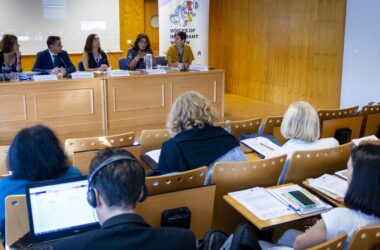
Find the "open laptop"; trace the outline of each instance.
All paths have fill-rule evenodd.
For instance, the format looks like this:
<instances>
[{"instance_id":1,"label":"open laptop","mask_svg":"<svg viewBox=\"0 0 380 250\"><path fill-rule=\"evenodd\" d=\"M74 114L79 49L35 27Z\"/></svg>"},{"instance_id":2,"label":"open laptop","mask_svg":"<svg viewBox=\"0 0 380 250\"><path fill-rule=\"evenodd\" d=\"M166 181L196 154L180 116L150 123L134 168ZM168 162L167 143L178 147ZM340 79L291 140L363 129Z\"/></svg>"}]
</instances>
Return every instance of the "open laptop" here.
<instances>
[{"instance_id":1,"label":"open laptop","mask_svg":"<svg viewBox=\"0 0 380 250\"><path fill-rule=\"evenodd\" d=\"M69 237L98 228L100 227L95 217L95 212L91 206L87 203L86 196L88 185L87 177L72 178L49 181L40 182L26 185L26 191L27 205L30 229L30 235L33 249L52 249L52 245L54 241Z\"/></svg>"}]
</instances>

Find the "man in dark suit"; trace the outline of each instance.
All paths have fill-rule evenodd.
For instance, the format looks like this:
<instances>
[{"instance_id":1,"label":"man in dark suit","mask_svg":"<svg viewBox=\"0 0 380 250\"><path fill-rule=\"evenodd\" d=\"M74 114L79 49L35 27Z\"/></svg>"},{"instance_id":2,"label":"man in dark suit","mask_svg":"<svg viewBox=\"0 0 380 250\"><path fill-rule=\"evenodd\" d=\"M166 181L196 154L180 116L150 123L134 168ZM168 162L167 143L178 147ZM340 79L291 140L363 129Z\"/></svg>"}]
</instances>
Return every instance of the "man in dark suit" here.
<instances>
[{"instance_id":1,"label":"man in dark suit","mask_svg":"<svg viewBox=\"0 0 380 250\"><path fill-rule=\"evenodd\" d=\"M136 214L134 210L137 202L141 202L146 198L145 177L145 173L143 168L132 154L127 151L116 148L107 148L98 152L92 161L89 168L89 187L87 198L90 205L94 207L101 227L100 229L92 231L67 239L55 242L54 249L61 250L86 249L159 249L172 250L176 249L187 250L195 250L196 241L192 232L188 230L179 228L169 227L154 228L149 226L142 217Z\"/></svg>"},{"instance_id":2,"label":"man in dark suit","mask_svg":"<svg viewBox=\"0 0 380 250\"><path fill-rule=\"evenodd\" d=\"M60 74L65 75L76 71L75 67L72 63L67 52L62 49L61 37L55 36L48 36L47 43L48 49L37 53L35 62L33 67L33 71L39 72L42 74Z\"/></svg>"}]
</instances>

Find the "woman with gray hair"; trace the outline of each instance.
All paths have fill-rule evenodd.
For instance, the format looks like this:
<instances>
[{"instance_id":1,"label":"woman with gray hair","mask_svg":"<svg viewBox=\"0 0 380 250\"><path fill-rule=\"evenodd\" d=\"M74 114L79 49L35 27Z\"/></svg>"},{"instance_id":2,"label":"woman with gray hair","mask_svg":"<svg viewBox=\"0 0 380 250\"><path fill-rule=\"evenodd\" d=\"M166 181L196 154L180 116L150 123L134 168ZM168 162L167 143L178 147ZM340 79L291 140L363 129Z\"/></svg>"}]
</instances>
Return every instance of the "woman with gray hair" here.
<instances>
[{"instance_id":1,"label":"woman with gray hair","mask_svg":"<svg viewBox=\"0 0 380 250\"><path fill-rule=\"evenodd\" d=\"M218 115L207 100L200 94L196 92L190 91L177 98L173 105L168 117L167 123L167 127L173 138L163 143L158 165L158 170L163 173L180 172L189 170L204 166L209 166L209 172L206 179L206 183L210 181L210 177L214 163L224 161L246 161L247 159L243 152L240 150L239 143L234 137L218 125Z\"/></svg>"}]
</instances>

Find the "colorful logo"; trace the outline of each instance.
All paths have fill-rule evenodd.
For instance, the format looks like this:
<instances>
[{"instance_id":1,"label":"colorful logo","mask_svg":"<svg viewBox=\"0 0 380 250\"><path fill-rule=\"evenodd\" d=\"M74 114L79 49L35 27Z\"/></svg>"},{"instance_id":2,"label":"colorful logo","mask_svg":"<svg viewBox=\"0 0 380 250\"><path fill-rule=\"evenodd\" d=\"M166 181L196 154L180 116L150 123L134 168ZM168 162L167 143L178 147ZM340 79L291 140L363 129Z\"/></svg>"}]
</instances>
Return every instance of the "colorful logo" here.
<instances>
[{"instance_id":1,"label":"colorful logo","mask_svg":"<svg viewBox=\"0 0 380 250\"><path fill-rule=\"evenodd\" d=\"M196 15L195 10L197 10L199 6L198 2L193 1L191 0L187 0L189 1L184 1L182 5L178 5L176 9L173 14L170 15L170 21L175 25L179 24L182 27L186 27L188 23L191 23L193 19Z\"/></svg>"}]
</instances>

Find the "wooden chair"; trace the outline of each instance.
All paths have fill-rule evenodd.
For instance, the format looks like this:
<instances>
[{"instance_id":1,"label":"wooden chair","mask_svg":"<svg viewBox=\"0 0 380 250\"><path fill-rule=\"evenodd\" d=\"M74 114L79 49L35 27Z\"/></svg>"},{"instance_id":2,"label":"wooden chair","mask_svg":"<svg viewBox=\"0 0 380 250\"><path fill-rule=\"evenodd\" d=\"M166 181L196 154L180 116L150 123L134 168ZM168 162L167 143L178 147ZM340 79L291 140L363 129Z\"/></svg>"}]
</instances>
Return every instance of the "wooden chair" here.
<instances>
[{"instance_id":1,"label":"wooden chair","mask_svg":"<svg viewBox=\"0 0 380 250\"><path fill-rule=\"evenodd\" d=\"M380 139L378 140L364 140L359 143L359 145L366 144L371 144L380 145Z\"/></svg>"},{"instance_id":2,"label":"wooden chair","mask_svg":"<svg viewBox=\"0 0 380 250\"><path fill-rule=\"evenodd\" d=\"M311 150L295 151L293 154L286 172L284 180L284 183L292 183L301 185L303 181L309 178L315 178L327 173L334 174L334 172L345 169L349 158L351 153L352 148L354 144L352 142L335 147L326 149L315 150Z\"/></svg>"},{"instance_id":3,"label":"wooden chair","mask_svg":"<svg viewBox=\"0 0 380 250\"><path fill-rule=\"evenodd\" d=\"M313 247L306 249L309 250L339 250L343 249L343 247L347 238L347 234L342 234L330 240Z\"/></svg>"},{"instance_id":4,"label":"wooden chair","mask_svg":"<svg viewBox=\"0 0 380 250\"><path fill-rule=\"evenodd\" d=\"M356 106L352 107L343 109L326 109L318 110L318 115L321 123L325 120L337 119L342 118L354 116L356 116L357 110L358 110L358 106Z\"/></svg>"},{"instance_id":5,"label":"wooden chair","mask_svg":"<svg viewBox=\"0 0 380 250\"><path fill-rule=\"evenodd\" d=\"M370 105L364 106L361 110L360 115L363 116L363 122L361 130L361 136L376 135L380 126L380 104L378 105Z\"/></svg>"},{"instance_id":6,"label":"wooden chair","mask_svg":"<svg viewBox=\"0 0 380 250\"><path fill-rule=\"evenodd\" d=\"M177 191L187 189L203 186L208 168L206 167L201 167L199 168L179 173L171 174L160 176L146 177L146 183L148 190L149 195L152 195Z\"/></svg>"},{"instance_id":7,"label":"wooden chair","mask_svg":"<svg viewBox=\"0 0 380 250\"><path fill-rule=\"evenodd\" d=\"M99 150L91 150L89 151L82 151L74 152L72 158L72 162L73 166L77 167L83 175L87 175L88 173L88 169L92 159L94 158L96 154ZM120 147L130 152L135 158L139 160L140 152L140 146L129 146L125 147Z\"/></svg>"},{"instance_id":8,"label":"wooden chair","mask_svg":"<svg viewBox=\"0 0 380 250\"><path fill-rule=\"evenodd\" d=\"M262 133L265 134L269 134L274 136L279 142L284 143L288 140L287 139L283 137L280 131L280 129L283 118L282 116L275 116L271 117L267 117L264 123Z\"/></svg>"},{"instance_id":9,"label":"wooden chair","mask_svg":"<svg viewBox=\"0 0 380 250\"><path fill-rule=\"evenodd\" d=\"M370 227L366 227L360 228L356 231L351 240L349 244L347 249L351 250L364 249L378 249L380 246L380 226L368 226Z\"/></svg>"},{"instance_id":10,"label":"wooden chair","mask_svg":"<svg viewBox=\"0 0 380 250\"><path fill-rule=\"evenodd\" d=\"M80 152L92 150L96 150L101 149L107 147L122 147L129 146L133 145L135 137L135 132L126 133L122 134L105 136L94 137L84 138L70 138L65 140L65 150L71 162L73 161L73 156L74 152Z\"/></svg>"},{"instance_id":11,"label":"wooden chair","mask_svg":"<svg viewBox=\"0 0 380 250\"><path fill-rule=\"evenodd\" d=\"M10 146L8 145L4 146L0 146L0 179L1 177L1 176L5 176L8 175L7 164L7 156L9 149Z\"/></svg>"},{"instance_id":12,"label":"wooden chair","mask_svg":"<svg viewBox=\"0 0 380 250\"><path fill-rule=\"evenodd\" d=\"M182 207L188 207L191 212L191 218L190 229L195 235L197 239L201 239L211 227L213 209L214 205L215 190L215 186L211 185L212 186L205 186L162 194L154 195L149 195L147 199L142 203L137 203L136 212L142 216L150 225L159 227L161 224L161 215L164 210Z\"/></svg>"},{"instance_id":13,"label":"wooden chair","mask_svg":"<svg viewBox=\"0 0 380 250\"><path fill-rule=\"evenodd\" d=\"M29 224L27 212L26 197L25 195L12 195L6 197L5 204L5 231L6 237L5 241L7 250L10 246L27 233L29 232Z\"/></svg>"},{"instance_id":14,"label":"wooden chair","mask_svg":"<svg viewBox=\"0 0 380 250\"><path fill-rule=\"evenodd\" d=\"M276 185L286 159L286 155L262 160L243 162L220 162L215 164L212 179L212 184L216 185L216 190L214 211L212 228L220 229L231 234L238 224L246 220L223 200L223 196L230 192L237 191L257 186L261 186L266 187Z\"/></svg>"},{"instance_id":15,"label":"wooden chair","mask_svg":"<svg viewBox=\"0 0 380 250\"><path fill-rule=\"evenodd\" d=\"M162 147L162 143L171 138L169 131L166 129L162 129L158 130L143 130L141 133L140 142L141 146L140 151L140 156L146 153L147 152L154 150L159 149Z\"/></svg>"},{"instance_id":16,"label":"wooden chair","mask_svg":"<svg viewBox=\"0 0 380 250\"><path fill-rule=\"evenodd\" d=\"M348 128L352 130L351 137L351 139L355 139L360 137L360 132L362 124L363 118L362 116L352 116L350 117L340 118L328 120L324 120L322 123L321 132L321 136L319 137L323 138L334 137L335 135L336 130L342 128Z\"/></svg>"},{"instance_id":17,"label":"wooden chair","mask_svg":"<svg viewBox=\"0 0 380 250\"><path fill-rule=\"evenodd\" d=\"M241 134L254 133L258 133L259 129L262 119L260 118L256 118L254 119L243 120L237 121L231 121L231 134L235 136L238 139ZM220 123L222 127L226 128L226 122L221 122L223 123Z\"/></svg>"}]
</instances>

